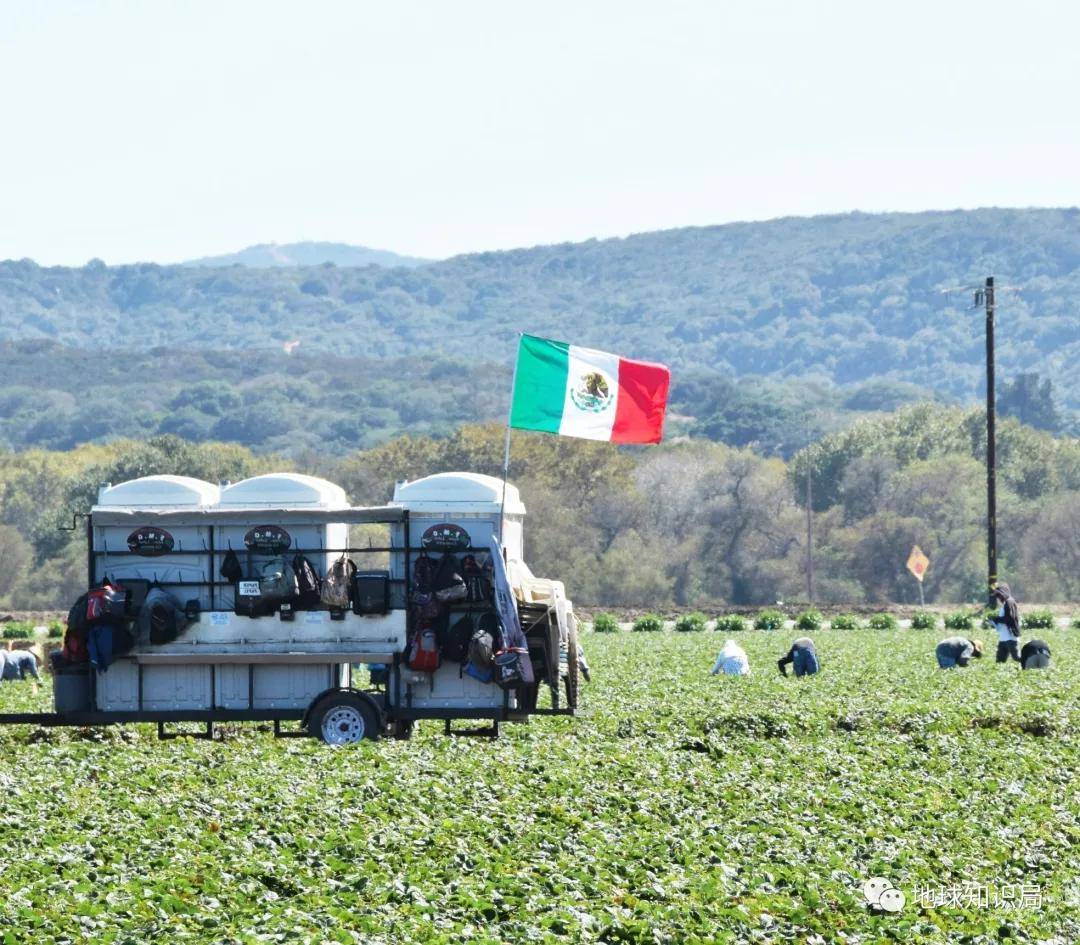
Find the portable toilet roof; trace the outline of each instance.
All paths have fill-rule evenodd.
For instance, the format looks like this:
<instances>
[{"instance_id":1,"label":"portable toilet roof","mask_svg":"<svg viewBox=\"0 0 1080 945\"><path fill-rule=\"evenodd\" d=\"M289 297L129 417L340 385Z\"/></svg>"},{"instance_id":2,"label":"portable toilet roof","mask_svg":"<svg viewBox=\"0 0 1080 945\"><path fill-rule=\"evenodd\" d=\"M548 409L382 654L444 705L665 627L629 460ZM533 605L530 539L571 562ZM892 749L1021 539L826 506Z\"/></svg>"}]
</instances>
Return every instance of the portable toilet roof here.
<instances>
[{"instance_id":1,"label":"portable toilet roof","mask_svg":"<svg viewBox=\"0 0 1080 945\"><path fill-rule=\"evenodd\" d=\"M405 507L411 511L489 513L498 513L502 507L503 481L498 478L482 474L463 472L437 473L411 482L403 481L396 484L392 505ZM526 511L517 488L507 482L505 492L506 502L505 513L509 515L523 516Z\"/></svg>"},{"instance_id":2,"label":"portable toilet roof","mask_svg":"<svg viewBox=\"0 0 1080 945\"><path fill-rule=\"evenodd\" d=\"M149 509L196 508L216 505L220 496L220 490L218 486L196 478L172 475L151 475L112 485L103 486L99 491L97 507L116 508L144 508Z\"/></svg>"},{"instance_id":3,"label":"portable toilet roof","mask_svg":"<svg viewBox=\"0 0 1080 945\"><path fill-rule=\"evenodd\" d=\"M295 473L275 473L252 477L228 486L221 490L219 508L278 508L282 509L303 508L334 509L348 506L346 493L340 486L321 478Z\"/></svg>"}]
</instances>

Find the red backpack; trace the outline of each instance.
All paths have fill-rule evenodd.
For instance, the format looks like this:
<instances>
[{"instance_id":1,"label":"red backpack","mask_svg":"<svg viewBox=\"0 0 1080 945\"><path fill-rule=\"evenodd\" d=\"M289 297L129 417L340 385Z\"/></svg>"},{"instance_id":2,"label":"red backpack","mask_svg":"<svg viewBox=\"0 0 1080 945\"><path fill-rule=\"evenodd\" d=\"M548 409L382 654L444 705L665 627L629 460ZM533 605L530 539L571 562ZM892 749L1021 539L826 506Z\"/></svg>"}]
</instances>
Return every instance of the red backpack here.
<instances>
[{"instance_id":1,"label":"red backpack","mask_svg":"<svg viewBox=\"0 0 1080 945\"><path fill-rule=\"evenodd\" d=\"M90 624L110 618L122 619L125 615L127 592L122 588L107 583L100 587L91 589L86 596L86 623Z\"/></svg>"},{"instance_id":2,"label":"red backpack","mask_svg":"<svg viewBox=\"0 0 1080 945\"><path fill-rule=\"evenodd\" d=\"M419 672L434 673L440 666L440 657L437 636L434 627L427 625L421 625L414 634L408 653L408 668Z\"/></svg>"},{"instance_id":3,"label":"red backpack","mask_svg":"<svg viewBox=\"0 0 1080 945\"><path fill-rule=\"evenodd\" d=\"M88 629L83 625L70 627L66 631L61 652L65 662L69 664L82 664L89 661L88 642Z\"/></svg>"}]
</instances>

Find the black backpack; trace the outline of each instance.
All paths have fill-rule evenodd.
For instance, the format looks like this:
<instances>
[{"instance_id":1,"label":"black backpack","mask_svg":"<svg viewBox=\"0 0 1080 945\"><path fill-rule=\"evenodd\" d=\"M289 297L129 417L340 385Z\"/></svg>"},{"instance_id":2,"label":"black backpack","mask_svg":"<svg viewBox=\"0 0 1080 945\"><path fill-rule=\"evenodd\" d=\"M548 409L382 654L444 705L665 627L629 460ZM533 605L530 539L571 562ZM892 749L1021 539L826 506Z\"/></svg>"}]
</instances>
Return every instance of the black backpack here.
<instances>
[{"instance_id":1,"label":"black backpack","mask_svg":"<svg viewBox=\"0 0 1080 945\"><path fill-rule=\"evenodd\" d=\"M297 585L297 604L303 607L317 607L321 600L321 590L322 582L309 559L303 555L298 554L293 558L292 565Z\"/></svg>"},{"instance_id":2,"label":"black backpack","mask_svg":"<svg viewBox=\"0 0 1080 945\"><path fill-rule=\"evenodd\" d=\"M442 557L432 583L432 589L437 600L444 603L463 600L467 597L467 589L461 573L461 567L456 557L450 553L446 553Z\"/></svg>"},{"instance_id":3,"label":"black backpack","mask_svg":"<svg viewBox=\"0 0 1080 945\"><path fill-rule=\"evenodd\" d=\"M233 583L240 581L243 577L243 570L235 551L229 549L224 559L220 569L220 575L226 580Z\"/></svg>"},{"instance_id":4,"label":"black backpack","mask_svg":"<svg viewBox=\"0 0 1080 945\"><path fill-rule=\"evenodd\" d=\"M87 594L83 594L77 600L68 612L67 625L68 630L74 634L83 633L87 628L86 618L87 612Z\"/></svg>"},{"instance_id":5,"label":"black backpack","mask_svg":"<svg viewBox=\"0 0 1080 945\"><path fill-rule=\"evenodd\" d=\"M475 628L471 614L465 614L450 627L445 636L445 640L442 649L442 656L444 660L460 663L466 662L468 658L470 642L472 640Z\"/></svg>"},{"instance_id":6,"label":"black backpack","mask_svg":"<svg viewBox=\"0 0 1080 945\"><path fill-rule=\"evenodd\" d=\"M419 593L429 593L433 590L432 586L438 566L434 559L424 552L416 559L413 569L412 591Z\"/></svg>"},{"instance_id":7,"label":"black backpack","mask_svg":"<svg viewBox=\"0 0 1080 945\"><path fill-rule=\"evenodd\" d=\"M491 597L491 584L473 554L467 554L461 560L462 575L466 585L467 592L466 599L471 603L487 602Z\"/></svg>"}]
</instances>

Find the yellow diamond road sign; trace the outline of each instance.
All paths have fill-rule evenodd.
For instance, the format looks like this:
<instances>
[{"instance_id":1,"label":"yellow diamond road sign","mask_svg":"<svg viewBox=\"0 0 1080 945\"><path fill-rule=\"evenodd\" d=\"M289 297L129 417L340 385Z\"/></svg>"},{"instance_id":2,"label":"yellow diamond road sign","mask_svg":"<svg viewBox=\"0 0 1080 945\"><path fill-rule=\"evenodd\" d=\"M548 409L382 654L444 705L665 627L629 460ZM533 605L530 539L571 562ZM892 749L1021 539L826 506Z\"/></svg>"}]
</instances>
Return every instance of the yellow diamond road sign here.
<instances>
[{"instance_id":1,"label":"yellow diamond road sign","mask_svg":"<svg viewBox=\"0 0 1080 945\"><path fill-rule=\"evenodd\" d=\"M912 549L906 564L907 569L911 572L918 581L922 582L926 571L929 565L929 559L916 544Z\"/></svg>"}]
</instances>

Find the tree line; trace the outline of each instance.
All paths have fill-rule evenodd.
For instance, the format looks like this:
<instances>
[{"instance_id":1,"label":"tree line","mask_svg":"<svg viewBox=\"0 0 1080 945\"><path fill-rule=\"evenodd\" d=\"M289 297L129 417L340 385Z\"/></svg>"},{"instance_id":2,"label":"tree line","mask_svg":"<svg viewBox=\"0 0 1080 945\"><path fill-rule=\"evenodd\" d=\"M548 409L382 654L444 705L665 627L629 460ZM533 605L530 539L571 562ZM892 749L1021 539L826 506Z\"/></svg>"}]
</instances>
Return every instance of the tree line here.
<instances>
[{"instance_id":1,"label":"tree line","mask_svg":"<svg viewBox=\"0 0 1080 945\"><path fill-rule=\"evenodd\" d=\"M173 435L192 442L226 441L301 461L311 453L344 456L357 449L376 446L403 434L436 435L465 423L503 419L511 382L511 366L444 355L381 359L297 349L255 350L112 349L105 355L44 341L0 342L3 384L0 388L0 446L19 451L36 448L65 451L84 444ZM688 435L788 458L807 444L862 419L926 399L929 392L909 382L879 378L838 387L814 380L797 382L750 376L737 379L700 367L675 373L667 435ZM1080 432L1076 414L1064 408L1051 380L1033 372L1003 379L998 410L1051 433Z\"/></svg>"},{"instance_id":2,"label":"tree line","mask_svg":"<svg viewBox=\"0 0 1080 945\"><path fill-rule=\"evenodd\" d=\"M910 548L918 543L931 559L925 589L929 603L982 600L984 587L985 435L981 411L921 403L856 423L796 452L791 460L681 435L657 448L634 448L514 431L511 479L520 487L527 508L525 553L535 573L560 577L577 603L596 606L755 605L804 599L807 557L805 487L809 475L814 499L816 597L820 602L853 603L915 602L918 588L903 566ZM261 454L234 443L193 443L173 435L81 446L69 451L30 450L0 453L0 604L9 608L64 608L86 586L84 532L70 529L73 513L88 510L100 484L156 473L185 474L213 481L235 480L274 469L320 474L344 486L354 503L378 504L389 500L395 481L453 469L500 474L503 428L493 423L461 426L449 436L407 435L338 457L324 453L290 458ZM1080 440L1050 435L1007 418L999 424L999 569L1022 599L1080 600Z\"/></svg>"}]
</instances>

